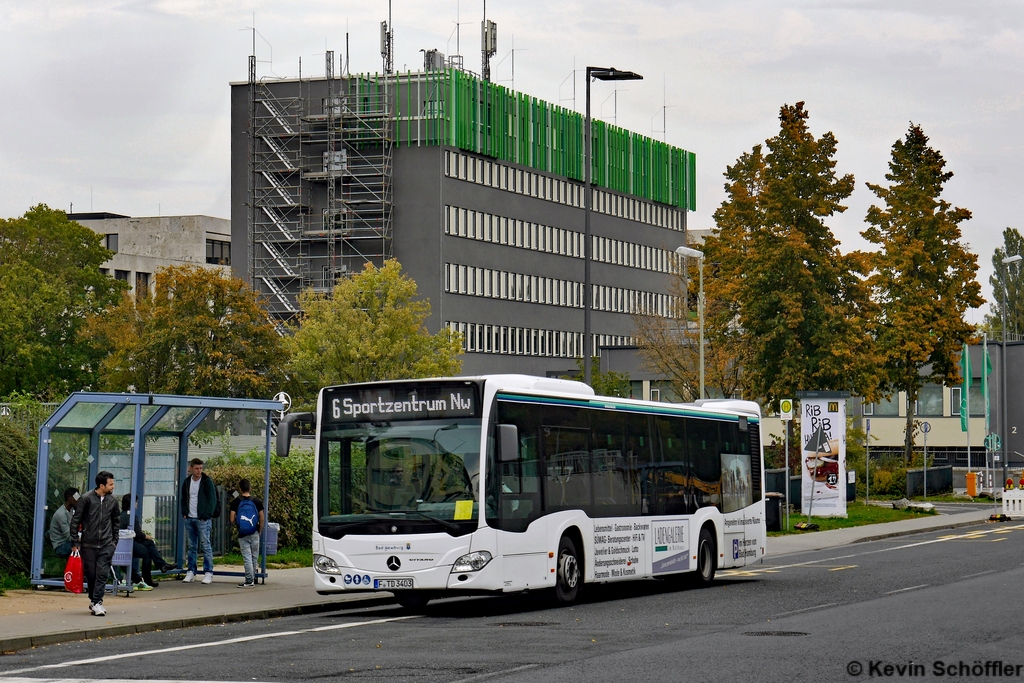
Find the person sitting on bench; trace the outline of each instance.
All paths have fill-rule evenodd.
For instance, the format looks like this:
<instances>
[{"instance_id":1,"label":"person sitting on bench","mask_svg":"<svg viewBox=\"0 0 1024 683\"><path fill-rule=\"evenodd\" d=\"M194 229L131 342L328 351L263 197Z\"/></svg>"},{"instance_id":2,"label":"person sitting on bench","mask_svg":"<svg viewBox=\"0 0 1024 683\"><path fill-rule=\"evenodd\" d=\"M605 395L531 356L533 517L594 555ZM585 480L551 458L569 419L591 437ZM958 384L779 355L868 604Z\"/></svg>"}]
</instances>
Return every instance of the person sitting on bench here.
<instances>
[{"instance_id":1,"label":"person sitting on bench","mask_svg":"<svg viewBox=\"0 0 1024 683\"><path fill-rule=\"evenodd\" d=\"M157 585L152 578L152 568L156 567L158 571L166 572L176 568L178 566L167 563L160 554L154 540L143 531L141 525L141 518L137 511L138 505L138 497L135 501L136 515L134 528L135 534L133 548L133 557L142 560L141 577L136 574L133 562L132 581L137 590L149 590ZM131 494L125 494L122 499L122 511L120 517L121 528L128 528L129 520L129 506L131 502Z\"/></svg>"}]
</instances>

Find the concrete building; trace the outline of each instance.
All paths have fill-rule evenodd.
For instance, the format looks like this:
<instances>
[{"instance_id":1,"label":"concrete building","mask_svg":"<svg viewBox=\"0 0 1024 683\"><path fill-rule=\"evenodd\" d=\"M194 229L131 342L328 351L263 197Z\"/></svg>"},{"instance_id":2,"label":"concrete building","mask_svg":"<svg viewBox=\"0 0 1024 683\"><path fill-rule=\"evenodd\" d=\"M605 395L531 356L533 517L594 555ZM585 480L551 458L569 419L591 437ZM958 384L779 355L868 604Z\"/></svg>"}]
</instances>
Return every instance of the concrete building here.
<instances>
[{"instance_id":1,"label":"concrete building","mask_svg":"<svg viewBox=\"0 0 1024 683\"><path fill-rule=\"evenodd\" d=\"M132 217L112 213L70 213L67 217L104 236L105 246L115 253L111 260L103 264L101 270L129 283L133 292L154 287L153 275L159 268L178 265L199 265L231 272L230 220L201 215L158 217Z\"/></svg>"},{"instance_id":2,"label":"concrete building","mask_svg":"<svg viewBox=\"0 0 1024 683\"><path fill-rule=\"evenodd\" d=\"M432 306L431 333L447 326L466 335L463 371L544 373L570 368L583 349L584 249L583 116L448 67L388 76L333 76L333 55L327 54L327 78L258 80L251 60L249 82L232 83L232 267L270 300L274 315L284 319L296 314L296 297L302 290L329 291L339 278L390 257L397 258ZM593 121L592 348L633 344L633 313L672 314L675 304L667 290L668 276L676 266L675 248L686 243L686 214L694 208L694 154L599 121Z\"/></svg>"}]
</instances>

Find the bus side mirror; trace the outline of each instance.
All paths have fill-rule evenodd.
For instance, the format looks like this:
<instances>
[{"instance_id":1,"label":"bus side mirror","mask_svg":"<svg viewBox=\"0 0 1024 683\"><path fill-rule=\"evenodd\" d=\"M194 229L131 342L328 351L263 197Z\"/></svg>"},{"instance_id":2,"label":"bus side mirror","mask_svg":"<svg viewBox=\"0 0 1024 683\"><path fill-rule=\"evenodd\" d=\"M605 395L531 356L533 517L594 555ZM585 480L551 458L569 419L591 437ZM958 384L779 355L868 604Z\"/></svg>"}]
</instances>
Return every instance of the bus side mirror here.
<instances>
[{"instance_id":1,"label":"bus side mirror","mask_svg":"<svg viewBox=\"0 0 1024 683\"><path fill-rule=\"evenodd\" d=\"M519 443L517 426L513 424L497 424L497 436L496 443L498 451L498 458L499 462L513 462L518 460L519 456L518 449Z\"/></svg>"},{"instance_id":2,"label":"bus side mirror","mask_svg":"<svg viewBox=\"0 0 1024 683\"><path fill-rule=\"evenodd\" d=\"M289 453L293 428L296 422L315 424L315 418L313 413L309 412L291 413L285 416L279 423L276 438L276 452L279 457L286 457Z\"/></svg>"}]
</instances>

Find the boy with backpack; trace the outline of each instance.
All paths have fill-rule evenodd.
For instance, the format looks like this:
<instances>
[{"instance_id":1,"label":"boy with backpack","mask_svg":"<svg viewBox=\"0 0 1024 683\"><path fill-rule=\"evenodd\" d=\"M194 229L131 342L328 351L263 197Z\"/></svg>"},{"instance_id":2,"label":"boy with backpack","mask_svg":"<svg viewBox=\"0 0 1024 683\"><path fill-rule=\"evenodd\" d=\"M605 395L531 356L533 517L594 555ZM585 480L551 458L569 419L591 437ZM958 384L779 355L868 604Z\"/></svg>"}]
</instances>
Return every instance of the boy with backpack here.
<instances>
[{"instance_id":1,"label":"boy with backpack","mask_svg":"<svg viewBox=\"0 0 1024 683\"><path fill-rule=\"evenodd\" d=\"M251 485L248 479L240 479L238 486L239 496L232 501L230 507L230 522L237 527L240 550L243 558L245 576L245 580L238 584L237 588L251 588L255 586L255 562L259 559L260 545L260 534L264 526L264 508L262 502L251 495Z\"/></svg>"}]
</instances>

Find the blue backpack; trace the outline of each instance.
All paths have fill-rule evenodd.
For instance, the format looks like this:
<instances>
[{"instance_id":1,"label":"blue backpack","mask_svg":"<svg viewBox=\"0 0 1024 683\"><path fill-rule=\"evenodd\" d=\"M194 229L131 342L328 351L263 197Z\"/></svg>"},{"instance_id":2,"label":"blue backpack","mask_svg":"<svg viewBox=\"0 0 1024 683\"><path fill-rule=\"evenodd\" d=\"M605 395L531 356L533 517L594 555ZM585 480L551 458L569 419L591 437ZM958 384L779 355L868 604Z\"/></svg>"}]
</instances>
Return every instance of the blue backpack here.
<instances>
[{"instance_id":1,"label":"blue backpack","mask_svg":"<svg viewBox=\"0 0 1024 683\"><path fill-rule=\"evenodd\" d=\"M251 497L243 497L239 503L236 513L236 520L239 532L239 536L247 536L257 532L259 528L259 514L255 503Z\"/></svg>"}]
</instances>

